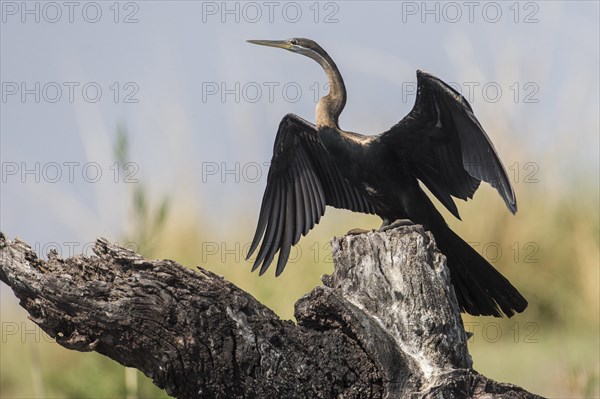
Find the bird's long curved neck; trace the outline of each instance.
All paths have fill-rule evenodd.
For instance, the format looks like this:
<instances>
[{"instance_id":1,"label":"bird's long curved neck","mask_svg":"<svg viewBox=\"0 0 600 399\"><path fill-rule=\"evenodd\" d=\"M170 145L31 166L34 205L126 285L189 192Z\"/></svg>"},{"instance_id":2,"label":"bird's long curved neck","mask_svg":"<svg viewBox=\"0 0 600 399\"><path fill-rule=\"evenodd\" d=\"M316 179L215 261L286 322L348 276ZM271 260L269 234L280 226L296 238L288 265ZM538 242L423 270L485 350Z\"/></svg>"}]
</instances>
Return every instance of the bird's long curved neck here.
<instances>
[{"instance_id":1,"label":"bird's long curved neck","mask_svg":"<svg viewBox=\"0 0 600 399\"><path fill-rule=\"evenodd\" d=\"M329 83L329 93L325 96L321 98L316 107L316 122L317 128L325 126L335 128L339 128L338 123L338 118L344 107L346 102L346 91L344 82L338 69L334 62L329 56L323 57L318 54L310 58L315 59L323 68L327 75Z\"/></svg>"}]
</instances>

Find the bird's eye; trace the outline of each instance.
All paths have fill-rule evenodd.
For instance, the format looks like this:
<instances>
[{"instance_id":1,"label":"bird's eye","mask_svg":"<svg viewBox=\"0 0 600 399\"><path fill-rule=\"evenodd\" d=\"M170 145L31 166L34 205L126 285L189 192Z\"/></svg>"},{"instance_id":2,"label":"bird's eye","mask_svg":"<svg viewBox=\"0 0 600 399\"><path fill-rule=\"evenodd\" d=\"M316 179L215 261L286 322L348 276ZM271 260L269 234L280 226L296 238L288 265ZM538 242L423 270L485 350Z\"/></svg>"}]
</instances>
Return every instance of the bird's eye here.
<instances>
[{"instance_id":1,"label":"bird's eye","mask_svg":"<svg viewBox=\"0 0 600 399\"><path fill-rule=\"evenodd\" d=\"M290 44L294 45L298 45L298 41L295 39L291 39L290 42Z\"/></svg>"}]
</instances>

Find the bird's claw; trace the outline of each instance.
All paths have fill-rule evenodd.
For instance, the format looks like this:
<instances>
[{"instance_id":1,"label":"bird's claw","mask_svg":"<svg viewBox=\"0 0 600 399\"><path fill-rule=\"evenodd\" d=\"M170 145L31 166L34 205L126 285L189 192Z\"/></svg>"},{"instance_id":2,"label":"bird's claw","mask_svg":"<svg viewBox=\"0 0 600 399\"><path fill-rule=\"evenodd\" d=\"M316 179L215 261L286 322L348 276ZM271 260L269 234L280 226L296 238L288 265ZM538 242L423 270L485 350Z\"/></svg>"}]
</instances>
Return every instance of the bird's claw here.
<instances>
[{"instance_id":1,"label":"bird's claw","mask_svg":"<svg viewBox=\"0 0 600 399\"><path fill-rule=\"evenodd\" d=\"M358 235L370 232L373 230L367 230L359 228L355 228L347 232L347 235Z\"/></svg>"},{"instance_id":2,"label":"bird's claw","mask_svg":"<svg viewBox=\"0 0 600 399\"><path fill-rule=\"evenodd\" d=\"M379 230L379 231L383 232L392 229L399 227L406 226L414 225L414 221L413 223L410 219L396 219L395 221L389 224L383 224Z\"/></svg>"}]
</instances>

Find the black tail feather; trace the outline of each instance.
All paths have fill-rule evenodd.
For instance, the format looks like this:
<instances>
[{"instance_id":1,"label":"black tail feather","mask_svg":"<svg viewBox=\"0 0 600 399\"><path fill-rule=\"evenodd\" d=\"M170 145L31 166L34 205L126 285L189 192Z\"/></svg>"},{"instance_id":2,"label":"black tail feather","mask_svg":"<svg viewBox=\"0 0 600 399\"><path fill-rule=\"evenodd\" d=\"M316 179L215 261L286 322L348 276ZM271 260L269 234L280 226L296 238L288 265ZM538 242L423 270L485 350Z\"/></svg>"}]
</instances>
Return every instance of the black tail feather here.
<instances>
[{"instance_id":1,"label":"black tail feather","mask_svg":"<svg viewBox=\"0 0 600 399\"><path fill-rule=\"evenodd\" d=\"M527 301L509 281L503 276L477 252L448 227L445 226L433 232L438 247L446 257L448 266L450 270L451 278L461 310L473 315L487 315L502 317L502 313L509 317L524 310L527 306Z\"/></svg>"}]
</instances>

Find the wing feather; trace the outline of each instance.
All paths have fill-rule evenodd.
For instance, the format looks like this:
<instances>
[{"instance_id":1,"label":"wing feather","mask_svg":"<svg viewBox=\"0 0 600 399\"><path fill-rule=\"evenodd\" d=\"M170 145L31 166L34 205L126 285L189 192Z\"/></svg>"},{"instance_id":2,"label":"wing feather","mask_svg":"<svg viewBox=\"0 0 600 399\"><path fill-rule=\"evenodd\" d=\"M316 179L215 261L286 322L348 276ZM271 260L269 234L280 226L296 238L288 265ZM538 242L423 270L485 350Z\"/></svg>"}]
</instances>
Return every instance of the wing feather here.
<instances>
[{"instance_id":1,"label":"wing feather","mask_svg":"<svg viewBox=\"0 0 600 399\"><path fill-rule=\"evenodd\" d=\"M266 219L268 223L267 225L266 232L263 239L263 244L260 249L252 269L254 271L261 263L264 259L271 244L275 235L275 231L279 216L280 198L280 192L279 187L274 187L271 191L274 191L272 206L268 209L269 215L268 219ZM268 245L264 245L265 242L270 244ZM250 255L253 252L249 252Z\"/></svg>"},{"instance_id":2,"label":"wing feather","mask_svg":"<svg viewBox=\"0 0 600 399\"><path fill-rule=\"evenodd\" d=\"M312 214L311 209L311 187L308 180L305 169L301 166L297 164L297 168L300 168L299 173L302 190L303 199L304 213L305 218L304 222L303 231L302 235L306 235L311 228Z\"/></svg>"},{"instance_id":3,"label":"wing feather","mask_svg":"<svg viewBox=\"0 0 600 399\"><path fill-rule=\"evenodd\" d=\"M276 271L276 276L280 275L284 268L290 253L291 248L292 244L293 234L293 221L292 216L294 211L293 208L293 202L292 191L293 187L288 187L286 200L288 205L286 209L285 227L284 232L280 255L279 256Z\"/></svg>"},{"instance_id":4,"label":"wing feather","mask_svg":"<svg viewBox=\"0 0 600 399\"><path fill-rule=\"evenodd\" d=\"M517 209L516 197L505 169L492 143L474 114L469 102L455 90L437 77L417 70L418 90L414 107L408 115L388 131L380 135L379 139L395 150L399 158L404 162L411 173L425 184L434 195L458 218L460 217L452 196L464 200L471 198L479 186L480 181L485 181L497 190L511 212L515 213Z\"/></svg>"},{"instance_id":5,"label":"wing feather","mask_svg":"<svg viewBox=\"0 0 600 399\"><path fill-rule=\"evenodd\" d=\"M304 199L302 189L302 183L298 169L295 164L292 169L294 184L294 206L296 219L295 220L295 227L293 241L294 246L299 240L303 231L303 229L306 223L306 216L304 204Z\"/></svg>"},{"instance_id":6,"label":"wing feather","mask_svg":"<svg viewBox=\"0 0 600 399\"><path fill-rule=\"evenodd\" d=\"M281 121L273 149L273 155L255 234L247 258L253 255L260 242L260 247L252 268L253 271L260 267L259 274L263 274L271 264L277 252L279 252L275 275L281 274L285 267L291 251L291 247L297 243L302 235L306 235L320 220L324 213L326 205L349 209L357 212L374 213L373 208L361 192L344 178L337 166L321 142L314 126L295 115L289 113Z\"/></svg>"},{"instance_id":7,"label":"wing feather","mask_svg":"<svg viewBox=\"0 0 600 399\"><path fill-rule=\"evenodd\" d=\"M302 166L305 180L307 184L308 201L309 205L310 213L310 221L316 221L317 217L317 213L316 204L317 201L315 197L316 195L313 180L313 176L310 167L306 161L305 157L303 157L301 152L298 158L299 162ZM310 225L309 229L313 227Z\"/></svg>"},{"instance_id":8,"label":"wing feather","mask_svg":"<svg viewBox=\"0 0 600 399\"><path fill-rule=\"evenodd\" d=\"M255 234L253 238L249 253L253 253L257 247L265 231L267 224L268 219L267 214L271 208L273 201L273 197L270 192L270 188L268 188L264 196L262 201L258 224Z\"/></svg>"},{"instance_id":9,"label":"wing feather","mask_svg":"<svg viewBox=\"0 0 600 399\"><path fill-rule=\"evenodd\" d=\"M273 242L269 244L264 262L260 270L259 275L264 274L268 268L280 246L280 243L282 239L282 232L285 219L286 205L285 201L286 199L285 186L278 186L280 193L279 200L279 205L277 208L279 214L276 223L276 227L273 239Z\"/></svg>"}]
</instances>

